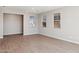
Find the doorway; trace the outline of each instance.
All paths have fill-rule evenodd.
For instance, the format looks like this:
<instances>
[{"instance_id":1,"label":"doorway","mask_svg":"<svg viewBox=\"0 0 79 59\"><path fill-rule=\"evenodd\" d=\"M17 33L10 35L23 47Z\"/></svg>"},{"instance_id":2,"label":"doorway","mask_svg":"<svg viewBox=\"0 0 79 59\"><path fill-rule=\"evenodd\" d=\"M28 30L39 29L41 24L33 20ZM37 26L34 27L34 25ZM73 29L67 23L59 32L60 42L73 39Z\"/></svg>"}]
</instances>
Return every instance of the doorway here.
<instances>
[{"instance_id":1,"label":"doorway","mask_svg":"<svg viewBox=\"0 0 79 59\"><path fill-rule=\"evenodd\" d=\"M3 21L3 34L4 36L8 35L12 35L19 34L23 35L23 15L13 14L4 13L3 18L4 18Z\"/></svg>"}]
</instances>

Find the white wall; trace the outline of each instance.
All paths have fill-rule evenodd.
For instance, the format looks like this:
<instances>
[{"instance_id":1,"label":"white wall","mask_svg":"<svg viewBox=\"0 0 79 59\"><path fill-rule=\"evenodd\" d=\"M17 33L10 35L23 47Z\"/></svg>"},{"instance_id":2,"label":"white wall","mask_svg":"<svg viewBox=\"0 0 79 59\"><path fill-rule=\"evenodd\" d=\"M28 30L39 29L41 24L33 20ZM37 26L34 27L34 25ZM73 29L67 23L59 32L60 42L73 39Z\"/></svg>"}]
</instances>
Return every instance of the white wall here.
<instances>
[{"instance_id":1,"label":"white wall","mask_svg":"<svg viewBox=\"0 0 79 59\"><path fill-rule=\"evenodd\" d=\"M4 7L3 9L2 7L3 13L13 14L17 14L22 15L26 13L22 10L18 9L14 8L16 9L12 8Z\"/></svg>"},{"instance_id":2,"label":"white wall","mask_svg":"<svg viewBox=\"0 0 79 59\"><path fill-rule=\"evenodd\" d=\"M24 32L22 31L23 29L22 30L23 22L22 15L10 14L4 14L3 25L3 30L4 28L3 32L3 36L4 35L16 34L20 34Z\"/></svg>"},{"instance_id":3,"label":"white wall","mask_svg":"<svg viewBox=\"0 0 79 59\"><path fill-rule=\"evenodd\" d=\"M24 22L23 20L24 24L24 35L27 35L38 34L38 19L36 14L26 13L28 14L24 14ZM34 28L30 28L29 25L30 20L29 17L31 16L35 16L36 17L35 20L35 27Z\"/></svg>"},{"instance_id":4,"label":"white wall","mask_svg":"<svg viewBox=\"0 0 79 59\"><path fill-rule=\"evenodd\" d=\"M4 11L4 13L6 13L10 14L8 13L12 14L16 14L23 15L23 35L29 35L34 34L38 34L38 21L37 14L29 13L26 12L21 10L16 10L5 8ZM36 24L35 28L29 28L29 16L35 16L36 17L35 22L35 26ZM30 31L30 29L31 29L31 30Z\"/></svg>"},{"instance_id":5,"label":"white wall","mask_svg":"<svg viewBox=\"0 0 79 59\"><path fill-rule=\"evenodd\" d=\"M3 38L3 18L2 7L0 7L0 38Z\"/></svg>"},{"instance_id":6,"label":"white wall","mask_svg":"<svg viewBox=\"0 0 79 59\"><path fill-rule=\"evenodd\" d=\"M39 33L47 36L58 38L61 39L72 42L77 43L79 43L79 7L65 7L58 9L48 12L40 14L39 15L39 30L40 28ZM56 13L61 13L61 28L59 29L55 29L54 26L53 20L54 22L53 18L53 14ZM48 19L47 20L47 27L45 28L42 27L42 17L43 15L47 15Z\"/></svg>"},{"instance_id":7,"label":"white wall","mask_svg":"<svg viewBox=\"0 0 79 59\"><path fill-rule=\"evenodd\" d=\"M3 38L3 15L4 14L0 13L0 38Z\"/></svg>"},{"instance_id":8,"label":"white wall","mask_svg":"<svg viewBox=\"0 0 79 59\"><path fill-rule=\"evenodd\" d=\"M23 22L25 22L23 23L23 35L31 35L31 34L38 34L38 19L37 19L37 15L32 13L27 13L28 12L22 11L22 10L14 10L14 9L8 9L8 8L5 8L5 9L3 7L0 7L0 38L2 38L3 37L3 17L5 16L3 15L4 13L8 13L8 14L18 14L18 15L23 15L24 17L23 17ZM35 28L29 28L28 22L29 22L29 16L32 16L32 15L36 17L35 24L36 24L36 27ZM4 30L5 30L5 29ZM31 29L31 30L30 29ZM30 31L29 30L30 30Z\"/></svg>"}]
</instances>

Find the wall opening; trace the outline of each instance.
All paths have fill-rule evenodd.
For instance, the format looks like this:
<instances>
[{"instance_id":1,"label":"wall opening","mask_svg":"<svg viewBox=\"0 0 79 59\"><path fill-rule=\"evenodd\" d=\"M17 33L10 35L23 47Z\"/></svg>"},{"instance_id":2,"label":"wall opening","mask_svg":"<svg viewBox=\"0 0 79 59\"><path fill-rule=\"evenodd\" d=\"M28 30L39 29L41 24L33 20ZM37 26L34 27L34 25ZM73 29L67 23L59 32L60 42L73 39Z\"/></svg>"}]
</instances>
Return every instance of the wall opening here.
<instances>
[{"instance_id":1,"label":"wall opening","mask_svg":"<svg viewBox=\"0 0 79 59\"><path fill-rule=\"evenodd\" d=\"M4 37L6 35L12 35L19 34L23 35L23 15L13 14L4 13L3 16L3 33Z\"/></svg>"}]
</instances>

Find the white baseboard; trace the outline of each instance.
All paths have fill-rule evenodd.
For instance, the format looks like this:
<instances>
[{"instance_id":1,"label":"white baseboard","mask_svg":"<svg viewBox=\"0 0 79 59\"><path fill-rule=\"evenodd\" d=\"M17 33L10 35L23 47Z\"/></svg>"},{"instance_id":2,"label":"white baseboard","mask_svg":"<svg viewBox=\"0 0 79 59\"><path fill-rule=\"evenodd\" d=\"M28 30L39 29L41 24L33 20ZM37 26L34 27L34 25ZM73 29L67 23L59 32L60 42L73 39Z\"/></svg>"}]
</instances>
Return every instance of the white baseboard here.
<instances>
[{"instance_id":1,"label":"white baseboard","mask_svg":"<svg viewBox=\"0 0 79 59\"><path fill-rule=\"evenodd\" d=\"M40 35L48 36L49 37L58 39L70 42L72 43L79 44L79 41L76 41L64 38L56 36L52 36L43 34Z\"/></svg>"},{"instance_id":2,"label":"white baseboard","mask_svg":"<svg viewBox=\"0 0 79 59\"><path fill-rule=\"evenodd\" d=\"M22 34L25 35L30 35L39 34L37 33L30 33L26 34Z\"/></svg>"},{"instance_id":3,"label":"white baseboard","mask_svg":"<svg viewBox=\"0 0 79 59\"><path fill-rule=\"evenodd\" d=\"M64 38L53 36L55 38L66 41L77 44L79 44L79 42L77 41L72 40Z\"/></svg>"},{"instance_id":4,"label":"white baseboard","mask_svg":"<svg viewBox=\"0 0 79 59\"><path fill-rule=\"evenodd\" d=\"M7 35L12 35L21 34L23 33L10 33L8 34L4 34L4 36Z\"/></svg>"},{"instance_id":5,"label":"white baseboard","mask_svg":"<svg viewBox=\"0 0 79 59\"><path fill-rule=\"evenodd\" d=\"M0 37L0 39L3 39L3 37Z\"/></svg>"}]
</instances>

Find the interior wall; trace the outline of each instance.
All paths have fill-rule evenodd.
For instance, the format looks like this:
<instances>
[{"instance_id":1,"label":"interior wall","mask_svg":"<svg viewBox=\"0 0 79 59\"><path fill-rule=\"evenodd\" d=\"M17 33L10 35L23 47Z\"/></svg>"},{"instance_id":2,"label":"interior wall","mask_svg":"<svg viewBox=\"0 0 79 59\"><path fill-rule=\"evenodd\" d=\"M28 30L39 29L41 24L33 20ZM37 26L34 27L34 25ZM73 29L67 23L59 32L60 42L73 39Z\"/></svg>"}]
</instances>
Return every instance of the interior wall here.
<instances>
[{"instance_id":1,"label":"interior wall","mask_svg":"<svg viewBox=\"0 0 79 59\"><path fill-rule=\"evenodd\" d=\"M38 17L37 14L33 14L33 13L28 13L21 10L13 10L13 9L8 9L8 8L3 9L3 7L0 7L0 38L3 38L3 36L4 34L7 34L3 32L3 18L4 18L4 15L2 14L7 13L7 14L18 14L18 15L23 15L23 35L31 35L31 34L38 34ZM28 22L29 22L29 16L35 16L36 17L35 24L37 25L36 26L33 30L32 28L29 28L29 25ZM29 29L32 29L32 30L29 30ZM9 34L11 34L10 32ZM3 33L4 33L4 34Z\"/></svg>"},{"instance_id":2,"label":"interior wall","mask_svg":"<svg viewBox=\"0 0 79 59\"><path fill-rule=\"evenodd\" d=\"M23 23L24 27L24 29L23 32L24 30L24 35L27 35L38 34L38 16L36 14L28 13L26 14L24 14L24 22L23 20L24 24ZM28 27L30 26L29 23L31 21L29 17L31 16L34 16L35 18L35 23L34 21L35 27L34 28Z\"/></svg>"},{"instance_id":3,"label":"interior wall","mask_svg":"<svg viewBox=\"0 0 79 59\"><path fill-rule=\"evenodd\" d=\"M4 14L0 13L0 38L3 38L3 15Z\"/></svg>"},{"instance_id":4,"label":"interior wall","mask_svg":"<svg viewBox=\"0 0 79 59\"><path fill-rule=\"evenodd\" d=\"M0 38L3 38L3 16L2 7L0 7Z\"/></svg>"},{"instance_id":5,"label":"interior wall","mask_svg":"<svg viewBox=\"0 0 79 59\"><path fill-rule=\"evenodd\" d=\"M48 12L42 13L38 15L39 17L39 30L40 28L39 33L47 36L53 37L64 40L72 42L77 43L79 44L79 25L78 27L79 23L79 7L65 7L58 9ZM61 28L57 29L58 28L54 28L54 21L53 23L54 19L53 16L54 18L54 13L61 13L61 18L60 22L61 24ZM47 15L47 27L45 28L42 27L42 17L45 15Z\"/></svg>"},{"instance_id":6,"label":"interior wall","mask_svg":"<svg viewBox=\"0 0 79 59\"><path fill-rule=\"evenodd\" d=\"M3 27L3 35L18 34L22 34L23 32L23 19L22 15L12 14L4 14Z\"/></svg>"},{"instance_id":7,"label":"interior wall","mask_svg":"<svg viewBox=\"0 0 79 59\"><path fill-rule=\"evenodd\" d=\"M23 15L23 35L27 35L38 34L38 20L37 16L38 18L37 14L26 12L22 10L17 10L5 8L4 11L4 13L16 14ZM35 22L35 26L36 24L35 28L29 28L29 16L35 16L36 17Z\"/></svg>"}]
</instances>

